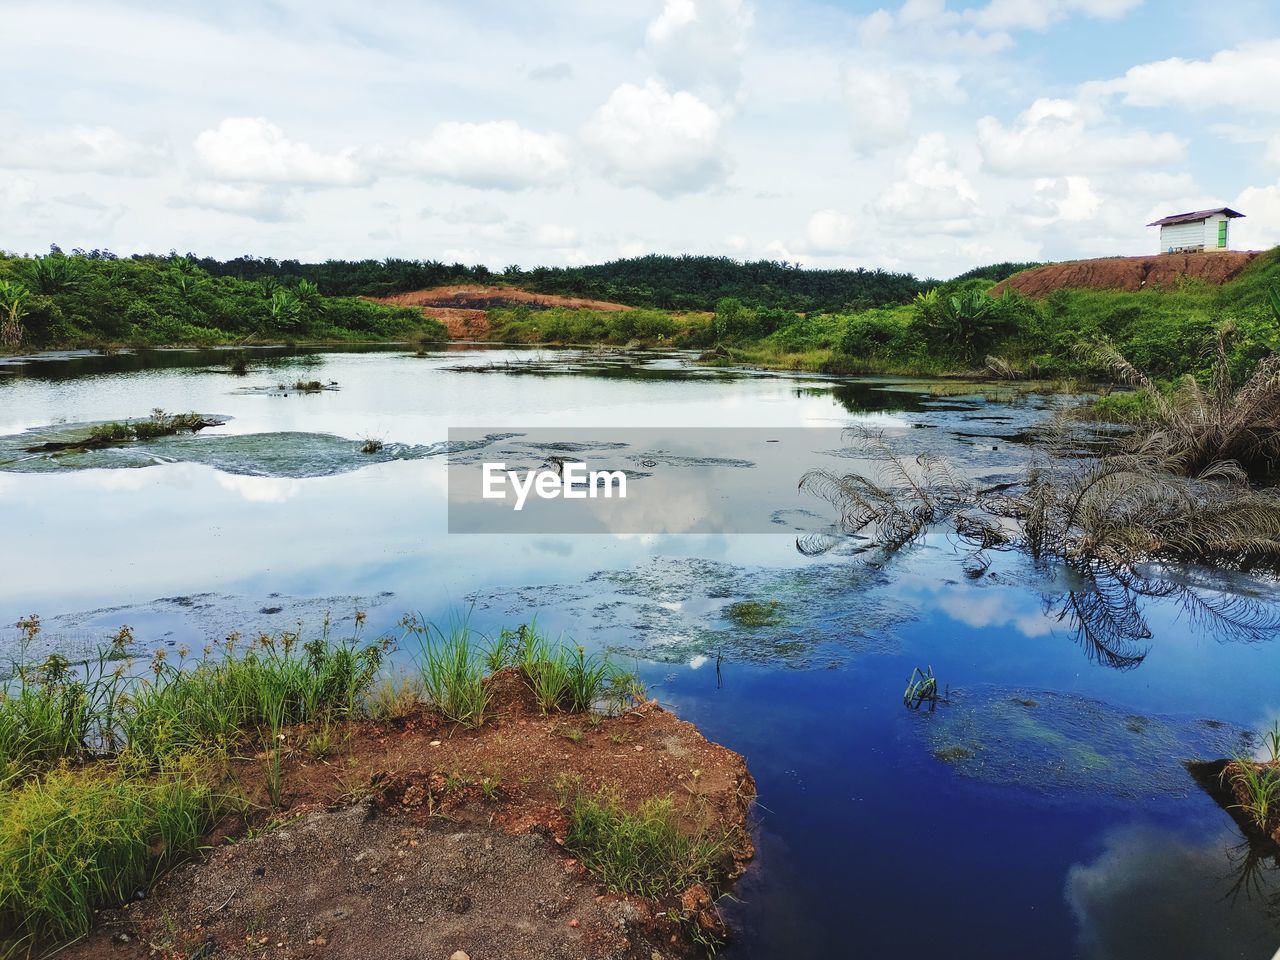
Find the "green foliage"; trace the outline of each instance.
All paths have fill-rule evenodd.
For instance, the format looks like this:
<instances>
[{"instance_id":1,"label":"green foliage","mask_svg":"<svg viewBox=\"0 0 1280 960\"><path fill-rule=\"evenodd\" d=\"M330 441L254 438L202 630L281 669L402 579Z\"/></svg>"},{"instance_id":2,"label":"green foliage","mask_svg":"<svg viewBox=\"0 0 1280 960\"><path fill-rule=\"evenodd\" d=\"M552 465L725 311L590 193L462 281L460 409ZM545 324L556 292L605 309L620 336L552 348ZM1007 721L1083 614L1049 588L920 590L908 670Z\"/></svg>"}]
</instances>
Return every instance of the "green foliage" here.
<instances>
[{"instance_id":1,"label":"green foliage","mask_svg":"<svg viewBox=\"0 0 1280 960\"><path fill-rule=\"evenodd\" d=\"M1239 807L1264 831L1270 830L1280 804L1280 769L1273 764L1260 764L1247 757L1236 757L1227 769L1233 785L1245 796Z\"/></svg>"},{"instance_id":2,"label":"green foliage","mask_svg":"<svg viewBox=\"0 0 1280 960\"><path fill-rule=\"evenodd\" d=\"M634 674L618 669L607 656L596 654L588 655L583 647L557 641L553 643L532 624L522 625L515 635L515 644L512 659L543 711L562 710L588 713L607 700L619 711L643 693L643 687Z\"/></svg>"},{"instance_id":3,"label":"green foliage","mask_svg":"<svg viewBox=\"0 0 1280 960\"><path fill-rule=\"evenodd\" d=\"M0 349L16 350L13 333L20 329L27 343L37 348L115 343L209 345L257 340L304 339L316 341L389 340L427 331L439 340L446 337L443 325L412 308L388 306L344 297L326 298L314 281L304 280L287 289L274 279L269 286L207 271L204 262L191 257L139 256L122 260L104 251L55 253L33 258L0 255L0 336L8 336Z\"/></svg>"},{"instance_id":4,"label":"green foliage","mask_svg":"<svg viewBox=\"0 0 1280 960\"><path fill-rule=\"evenodd\" d=\"M447 634L434 625L422 625L418 620L408 620L405 624L418 641L418 654L415 659L426 695L448 720L471 728L483 725L489 701L489 692L485 682L482 652L472 640L466 621L454 623Z\"/></svg>"},{"instance_id":5,"label":"green foliage","mask_svg":"<svg viewBox=\"0 0 1280 960\"><path fill-rule=\"evenodd\" d=\"M570 822L564 845L610 890L657 899L675 895L698 883L715 891L719 877L718 865L726 850L726 841L701 832L691 833L681 830L672 798L650 798L633 813L624 809L616 798L605 794L579 794L567 800Z\"/></svg>"},{"instance_id":6,"label":"green foliage","mask_svg":"<svg viewBox=\"0 0 1280 960\"><path fill-rule=\"evenodd\" d=\"M153 774L140 775L123 764L104 770L90 769L52 772L42 779L29 781L14 789L0 792L0 928L27 945L85 935L92 928L95 908L128 902L136 890L145 887L158 869L192 855L218 809L217 798L201 774L198 763L183 757Z\"/></svg>"},{"instance_id":7,"label":"green foliage","mask_svg":"<svg viewBox=\"0 0 1280 960\"><path fill-rule=\"evenodd\" d=\"M708 344L712 336L709 318L699 314L676 314L654 310L607 311L563 308L538 309L523 305L514 307L490 310L490 340L518 343L553 343L572 344L605 343L620 345L638 342L651 345L700 346Z\"/></svg>"}]
</instances>

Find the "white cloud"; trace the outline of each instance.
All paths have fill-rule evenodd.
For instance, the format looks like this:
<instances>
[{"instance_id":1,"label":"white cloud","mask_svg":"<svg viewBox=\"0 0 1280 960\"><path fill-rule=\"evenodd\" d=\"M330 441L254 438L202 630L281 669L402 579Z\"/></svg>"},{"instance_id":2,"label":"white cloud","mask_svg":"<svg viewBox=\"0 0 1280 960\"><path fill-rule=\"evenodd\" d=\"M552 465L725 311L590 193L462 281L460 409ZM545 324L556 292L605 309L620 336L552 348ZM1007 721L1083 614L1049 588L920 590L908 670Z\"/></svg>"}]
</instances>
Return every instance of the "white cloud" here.
<instances>
[{"instance_id":1,"label":"white cloud","mask_svg":"<svg viewBox=\"0 0 1280 960\"><path fill-rule=\"evenodd\" d=\"M837 210L828 208L814 212L807 223L806 236L809 249L816 253L836 253L848 251L856 240L855 222L852 217ZM775 241L769 246L772 253L785 254L785 259L791 259L791 255L780 242Z\"/></svg>"},{"instance_id":2,"label":"white cloud","mask_svg":"<svg viewBox=\"0 0 1280 960\"><path fill-rule=\"evenodd\" d=\"M264 221L277 221L287 219L292 215L283 192L280 188L261 184L206 183L196 183L183 195L171 197L167 205L176 208L193 207L240 215Z\"/></svg>"},{"instance_id":3,"label":"white cloud","mask_svg":"<svg viewBox=\"0 0 1280 960\"><path fill-rule=\"evenodd\" d=\"M1121 128L1107 123L1101 110L1095 104L1061 99L1038 99L1008 127L992 116L981 117L977 125L977 140L985 168L997 173L1045 176L1161 166L1183 160L1185 143L1173 134Z\"/></svg>"},{"instance_id":4,"label":"white cloud","mask_svg":"<svg viewBox=\"0 0 1280 960\"><path fill-rule=\"evenodd\" d=\"M1092 220L1102 207L1102 201L1089 179L1081 176L1068 176L1057 178L1039 178L1034 182L1031 199L1014 207L1015 212L1021 213L1035 226L1044 226L1058 221L1079 222Z\"/></svg>"},{"instance_id":5,"label":"white cloud","mask_svg":"<svg viewBox=\"0 0 1280 960\"><path fill-rule=\"evenodd\" d=\"M983 7L967 14L980 28L992 30L1019 29L1041 30L1071 15L1080 14L1101 19L1118 19L1142 4L1144 0L992 0Z\"/></svg>"},{"instance_id":6,"label":"white cloud","mask_svg":"<svg viewBox=\"0 0 1280 960\"><path fill-rule=\"evenodd\" d=\"M919 226L914 228L936 233L962 234L972 232L980 209L978 196L965 174L958 168L956 155L944 134L934 132L921 137L907 159L904 176L889 186L873 204L875 212L887 222L903 222Z\"/></svg>"},{"instance_id":7,"label":"white cloud","mask_svg":"<svg viewBox=\"0 0 1280 960\"><path fill-rule=\"evenodd\" d=\"M877 149L901 142L909 136L912 107L911 95L906 80L900 75L890 71L851 66L844 75L844 93L852 126L852 137L855 148L860 151Z\"/></svg>"},{"instance_id":8,"label":"white cloud","mask_svg":"<svg viewBox=\"0 0 1280 960\"><path fill-rule=\"evenodd\" d=\"M537 229L534 235L534 240L539 246L555 248L563 248L570 247L577 243L578 235L576 229L567 226L554 224L544 224Z\"/></svg>"},{"instance_id":9,"label":"white cloud","mask_svg":"<svg viewBox=\"0 0 1280 960\"><path fill-rule=\"evenodd\" d=\"M669 92L663 84L651 78L642 87L627 83L617 87L584 127L582 135L607 177L623 186L643 186L665 197L702 190L722 180L728 168L720 142L721 122L718 112L689 91Z\"/></svg>"},{"instance_id":10,"label":"white cloud","mask_svg":"<svg viewBox=\"0 0 1280 960\"><path fill-rule=\"evenodd\" d=\"M1121 77L1113 80L1086 84L1083 89L1086 94L1119 95L1129 105L1143 107L1177 106L1197 110L1224 107L1267 113L1280 112L1280 98L1275 95L1280 86L1280 40L1266 40L1218 52L1208 60L1188 60L1178 57L1132 67Z\"/></svg>"},{"instance_id":11,"label":"white cloud","mask_svg":"<svg viewBox=\"0 0 1280 960\"><path fill-rule=\"evenodd\" d=\"M287 183L316 186L349 186L367 182L368 176L357 163L353 148L330 154L323 153L304 143L290 140L279 127L260 117L225 118L215 129L205 130L196 137L193 145L198 162L209 175L220 180L254 183Z\"/></svg>"},{"instance_id":12,"label":"white cloud","mask_svg":"<svg viewBox=\"0 0 1280 960\"><path fill-rule=\"evenodd\" d=\"M528 130L512 120L473 123L449 121L438 124L427 138L410 142L405 148L386 152L381 158L387 169L448 181L474 187L512 191L561 182L569 171L570 162L561 138Z\"/></svg>"},{"instance_id":13,"label":"white cloud","mask_svg":"<svg viewBox=\"0 0 1280 960\"><path fill-rule=\"evenodd\" d=\"M665 0L662 10L648 26L646 33L646 48L662 76L677 88L696 90L714 97L730 97L737 90L741 73L741 63L753 18L752 10L741 0Z\"/></svg>"},{"instance_id":14,"label":"white cloud","mask_svg":"<svg viewBox=\"0 0 1280 960\"><path fill-rule=\"evenodd\" d=\"M130 138L107 126L75 126L69 129L26 134L20 131L0 140L0 168L41 170L60 172L92 172L131 175L144 175L153 171L168 154L167 145L147 144Z\"/></svg>"},{"instance_id":15,"label":"white cloud","mask_svg":"<svg viewBox=\"0 0 1280 960\"><path fill-rule=\"evenodd\" d=\"M1231 228L1232 246L1237 249L1267 249L1280 243L1280 182L1269 186L1249 187L1242 191L1231 206L1244 214L1246 218L1233 221Z\"/></svg>"}]
</instances>

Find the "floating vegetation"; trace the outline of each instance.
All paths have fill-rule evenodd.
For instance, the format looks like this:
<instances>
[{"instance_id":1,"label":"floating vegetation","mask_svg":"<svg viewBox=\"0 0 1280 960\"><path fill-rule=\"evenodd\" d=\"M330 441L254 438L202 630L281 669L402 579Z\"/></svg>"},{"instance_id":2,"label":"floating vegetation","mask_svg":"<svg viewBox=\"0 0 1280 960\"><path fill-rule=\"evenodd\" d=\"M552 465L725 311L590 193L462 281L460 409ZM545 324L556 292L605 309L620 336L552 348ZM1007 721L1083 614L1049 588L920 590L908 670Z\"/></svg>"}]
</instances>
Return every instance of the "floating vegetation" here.
<instances>
[{"instance_id":1,"label":"floating vegetation","mask_svg":"<svg viewBox=\"0 0 1280 960\"><path fill-rule=\"evenodd\" d=\"M498 585L465 598L479 609L495 609L507 616L529 616L530 611L544 610L571 631L591 631L617 652L672 663L722 655L726 659L798 667L830 662L854 652L892 649L894 627L912 613L873 589L888 584L886 575L867 565L829 564L790 569L744 567L701 558L655 557L626 570L602 570L576 584L541 584L515 587ZM726 601L752 603L757 596L779 597L772 623L745 630L726 617Z\"/></svg>"},{"instance_id":2,"label":"floating vegetation","mask_svg":"<svg viewBox=\"0 0 1280 960\"><path fill-rule=\"evenodd\" d=\"M940 704L949 704L949 687L945 694L940 691L931 664L925 671L916 666L909 678L903 696L904 705L913 710L920 710L923 705L927 703L931 712Z\"/></svg>"},{"instance_id":3,"label":"floating vegetation","mask_svg":"<svg viewBox=\"0 0 1280 960\"><path fill-rule=\"evenodd\" d=\"M361 443L360 452L366 454L376 454L381 452L385 449L385 444L381 439L373 438L367 438Z\"/></svg>"},{"instance_id":4,"label":"floating vegetation","mask_svg":"<svg viewBox=\"0 0 1280 960\"><path fill-rule=\"evenodd\" d=\"M299 379L291 385L283 383L277 385L277 389L287 395L291 392L300 393L318 393L324 391L335 391L339 389L336 381L323 382L319 380L305 380Z\"/></svg>"},{"instance_id":5,"label":"floating vegetation","mask_svg":"<svg viewBox=\"0 0 1280 960\"><path fill-rule=\"evenodd\" d=\"M27 473L106 468L139 468L179 462L204 464L234 475L301 479L335 475L355 470L374 462L419 459L446 454L451 445L445 441L420 446L383 442L377 450L365 449L366 444L329 434L290 431L254 434L162 435L147 439L86 443L87 424L34 429L23 434L0 436L0 470Z\"/></svg>"},{"instance_id":6,"label":"floating vegetation","mask_svg":"<svg viewBox=\"0 0 1280 960\"><path fill-rule=\"evenodd\" d=\"M741 601L730 604L725 610L726 617L739 626L748 627L758 627L773 626L778 624L782 621L778 600L771 600L767 603L755 601Z\"/></svg>"},{"instance_id":7,"label":"floating vegetation","mask_svg":"<svg viewBox=\"0 0 1280 960\"><path fill-rule=\"evenodd\" d=\"M166 597L142 603L112 606L62 614L44 619L38 637L29 637L19 630L0 627L0 664L20 648L31 659L41 660L55 654L78 661L94 655L99 648L115 646L118 626L122 622L150 624L147 634L164 647L185 643L197 650L205 643L225 639L228 624L238 624L246 635L276 634L305 622L329 621L335 628L354 627L356 611L373 611L389 602L396 595L388 591L372 595L338 595L303 597L275 593L245 596L217 593L203 593Z\"/></svg>"},{"instance_id":8,"label":"floating vegetation","mask_svg":"<svg viewBox=\"0 0 1280 960\"><path fill-rule=\"evenodd\" d=\"M992 783L1014 785L1044 793L1072 791L1124 798L1184 797L1194 785L1183 766L1184 759L1235 755L1254 740L1248 730L1211 720L1132 713L1097 700L1065 693L998 688L950 693L950 706L946 710L920 714L921 730L931 753L964 776Z\"/></svg>"},{"instance_id":9,"label":"floating vegetation","mask_svg":"<svg viewBox=\"0 0 1280 960\"><path fill-rule=\"evenodd\" d=\"M123 421L114 421L84 424L64 429L63 436L22 447L24 453L55 453L67 451L100 449L176 435L182 433L195 433L206 428L224 425L228 418L193 413L171 414L156 407L147 418Z\"/></svg>"}]
</instances>

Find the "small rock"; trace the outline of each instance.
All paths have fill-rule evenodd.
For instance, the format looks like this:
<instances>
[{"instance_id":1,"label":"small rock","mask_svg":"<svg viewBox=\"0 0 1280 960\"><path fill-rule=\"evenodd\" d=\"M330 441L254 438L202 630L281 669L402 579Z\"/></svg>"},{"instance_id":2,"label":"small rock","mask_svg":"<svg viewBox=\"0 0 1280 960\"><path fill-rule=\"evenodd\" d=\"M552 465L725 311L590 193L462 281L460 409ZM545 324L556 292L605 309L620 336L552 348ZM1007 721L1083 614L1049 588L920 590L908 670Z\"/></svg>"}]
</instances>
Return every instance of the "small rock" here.
<instances>
[{"instance_id":1,"label":"small rock","mask_svg":"<svg viewBox=\"0 0 1280 960\"><path fill-rule=\"evenodd\" d=\"M578 928L580 925L580 921L576 918L569 921L569 926L572 928Z\"/></svg>"},{"instance_id":2,"label":"small rock","mask_svg":"<svg viewBox=\"0 0 1280 960\"><path fill-rule=\"evenodd\" d=\"M432 747L441 747L441 740L432 740L429 745ZM450 960L456 960L456 953L455 957ZM461 953L461 951L458 952Z\"/></svg>"},{"instance_id":3,"label":"small rock","mask_svg":"<svg viewBox=\"0 0 1280 960\"><path fill-rule=\"evenodd\" d=\"M457 950L450 956L449 960L471 960L468 954L461 950Z\"/></svg>"}]
</instances>

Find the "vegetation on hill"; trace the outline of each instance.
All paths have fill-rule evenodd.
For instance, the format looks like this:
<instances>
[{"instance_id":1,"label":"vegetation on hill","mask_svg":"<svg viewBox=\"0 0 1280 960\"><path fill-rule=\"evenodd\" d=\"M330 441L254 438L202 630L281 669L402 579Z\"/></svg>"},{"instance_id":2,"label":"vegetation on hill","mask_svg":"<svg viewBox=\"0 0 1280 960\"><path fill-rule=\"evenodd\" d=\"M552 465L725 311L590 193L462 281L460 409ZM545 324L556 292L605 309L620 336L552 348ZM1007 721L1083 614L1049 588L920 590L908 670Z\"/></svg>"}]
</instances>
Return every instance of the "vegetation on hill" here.
<instances>
[{"instance_id":1,"label":"vegetation on hill","mask_svg":"<svg viewBox=\"0 0 1280 960\"><path fill-rule=\"evenodd\" d=\"M64 254L56 249L46 256L30 258L0 255L0 353L33 348L129 343L158 345L239 343L246 342L386 340L414 336L445 340L444 326L413 309L380 305L356 298L324 296L313 282L303 279L287 285L267 276L255 282L211 274L190 258L180 256L119 258L103 252Z\"/></svg>"},{"instance_id":2,"label":"vegetation on hill","mask_svg":"<svg viewBox=\"0 0 1280 960\"><path fill-rule=\"evenodd\" d=\"M781 308L800 312L857 310L879 305L904 303L937 283L907 274L865 269L845 270L804 269L798 264L773 261L740 262L727 257L651 255L586 266L521 268L512 264L498 274L486 267L402 259L351 261L332 260L317 264L246 256L227 261L193 257L193 261L212 275L248 279L273 278L288 285L304 279L314 283L324 294L383 296L442 285L468 283L502 283L537 292L608 300L633 306L686 311L710 311L724 297L737 298L754 308ZM1007 264L986 268L993 282L1003 279L1024 264Z\"/></svg>"}]
</instances>

